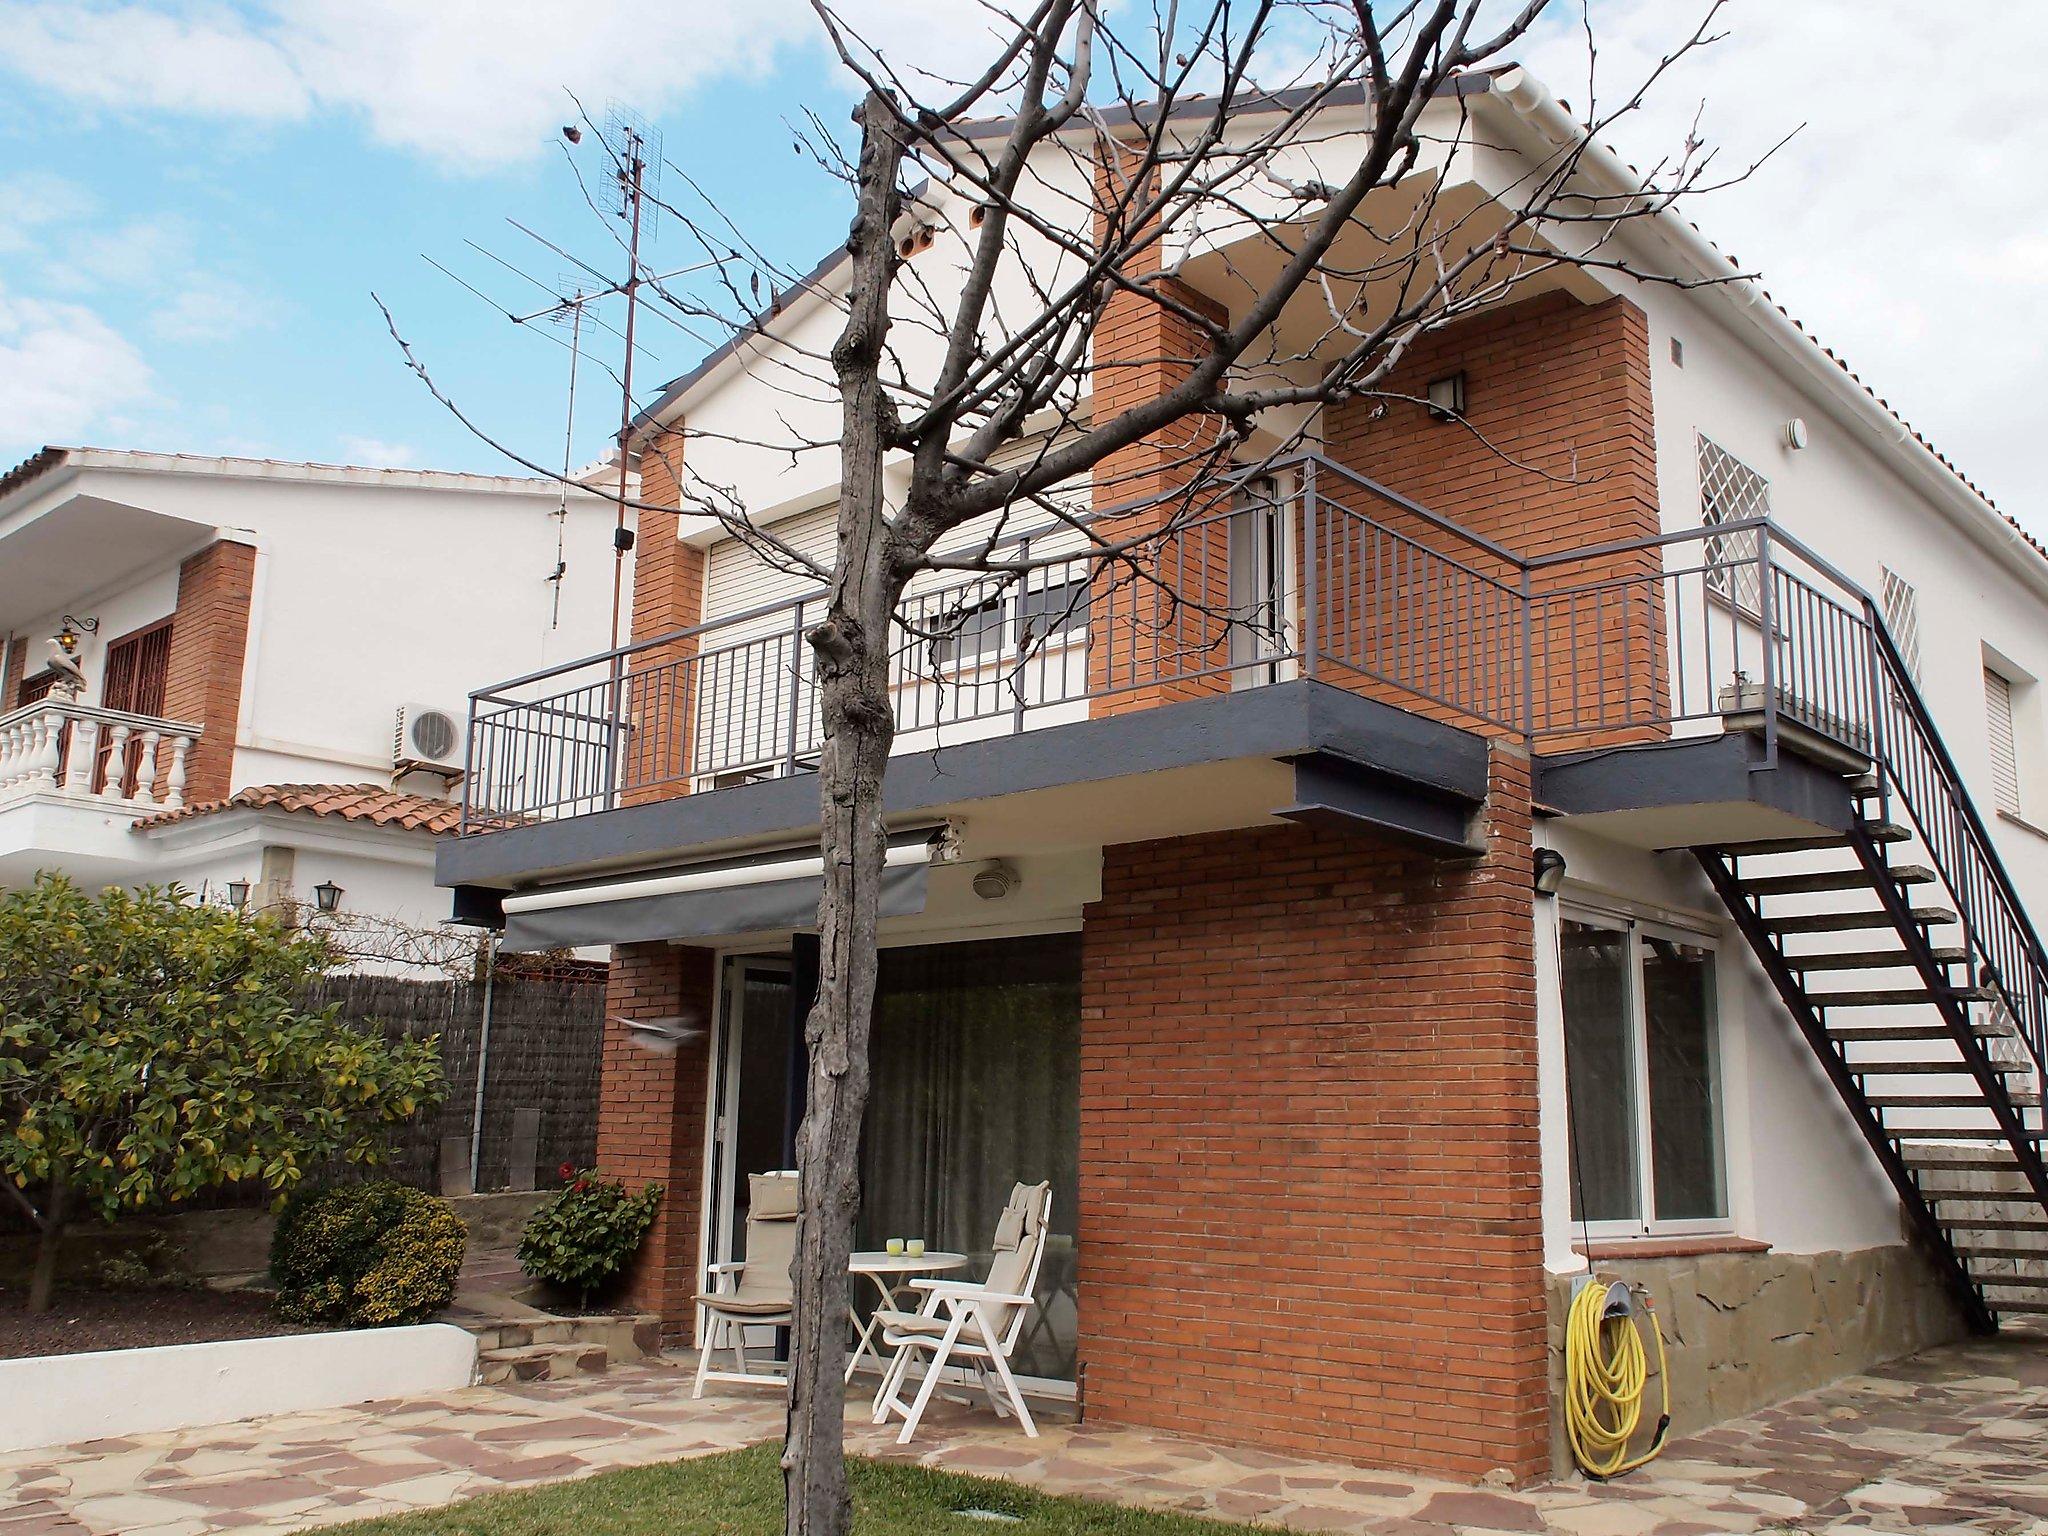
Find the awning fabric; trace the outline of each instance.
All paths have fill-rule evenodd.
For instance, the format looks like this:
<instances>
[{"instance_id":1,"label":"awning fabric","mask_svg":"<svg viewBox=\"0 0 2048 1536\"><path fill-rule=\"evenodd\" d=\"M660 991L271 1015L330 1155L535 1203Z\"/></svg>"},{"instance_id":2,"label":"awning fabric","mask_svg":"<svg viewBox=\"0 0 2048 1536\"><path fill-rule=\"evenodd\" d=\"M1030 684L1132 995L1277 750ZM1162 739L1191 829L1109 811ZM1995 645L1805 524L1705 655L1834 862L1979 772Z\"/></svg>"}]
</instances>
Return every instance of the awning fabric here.
<instances>
[{"instance_id":1,"label":"awning fabric","mask_svg":"<svg viewBox=\"0 0 2048 1536\"><path fill-rule=\"evenodd\" d=\"M501 950L531 952L570 947L655 941L707 939L753 931L814 928L822 877L807 873L794 878L700 889L624 896L619 899L552 906L534 905L507 913ZM925 911L928 865L922 861L889 865L882 871L881 917L913 916Z\"/></svg>"}]
</instances>

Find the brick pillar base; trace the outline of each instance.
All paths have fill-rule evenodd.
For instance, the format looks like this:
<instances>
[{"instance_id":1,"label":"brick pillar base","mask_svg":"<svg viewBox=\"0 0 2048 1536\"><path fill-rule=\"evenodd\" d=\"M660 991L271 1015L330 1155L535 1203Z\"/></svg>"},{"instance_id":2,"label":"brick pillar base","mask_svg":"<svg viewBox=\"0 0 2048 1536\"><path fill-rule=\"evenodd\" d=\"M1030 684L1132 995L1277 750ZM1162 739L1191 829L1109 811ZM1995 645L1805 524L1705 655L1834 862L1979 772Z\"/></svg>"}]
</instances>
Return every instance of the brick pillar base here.
<instances>
[{"instance_id":1,"label":"brick pillar base","mask_svg":"<svg viewBox=\"0 0 2048 1536\"><path fill-rule=\"evenodd\" d=\"M693 1326L693 1296L698 1292L704 1138L707 1119L709 1028L713 1002L714 958L710 952L657 943L615 947L607 988L598 1118L598 1169L636 1189L647 1182L661 1182L666 1192L655 1221L628 1277L623 1304L662 1317L664 1335L687 1340ZM678 1016L701 1022L707 1033L671 1055L658 1055L637 1042L618 1019Z\"/></svg>"},{"instance_id":2,"label":"brick pillar base","mask_svg":"<svg viewBox=\"0 0 2048 1536\"><path fill-rule=\"evenodd\" d=\"M1105 849L1101 902L1087 908L1082 941L1080 1345L1089 1418L1290 1452L1474 1479L1499 1466L1521 1480L1549 1467L1545 1283L1541 1241L1528 756L1494 747L1484 857L1459 862L1301 828L1263 828Z\"/></svg>"}]
</instances>

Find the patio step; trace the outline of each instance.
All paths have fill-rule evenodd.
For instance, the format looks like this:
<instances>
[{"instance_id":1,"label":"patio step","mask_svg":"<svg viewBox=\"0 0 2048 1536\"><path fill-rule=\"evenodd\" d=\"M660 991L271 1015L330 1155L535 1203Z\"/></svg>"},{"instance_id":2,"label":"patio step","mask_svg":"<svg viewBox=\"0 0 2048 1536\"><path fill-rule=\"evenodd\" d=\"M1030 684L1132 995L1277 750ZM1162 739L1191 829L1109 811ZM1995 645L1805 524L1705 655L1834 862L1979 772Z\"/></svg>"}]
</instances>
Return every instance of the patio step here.
<instances>
[{"instance_id":1,"label":"patio step","mask_svg":"<svg viewBox=\"0 0 2048 1536\"><path fill-rule=\"evenodd\" d=\"M609 1367L609 1351L604 1344L571 1341L532 1344L480 1351L478 1363L478 1381L484 1386L543 1380L561 1380L580 1375L603 1374Z\"/></svg>"}]
</instances>

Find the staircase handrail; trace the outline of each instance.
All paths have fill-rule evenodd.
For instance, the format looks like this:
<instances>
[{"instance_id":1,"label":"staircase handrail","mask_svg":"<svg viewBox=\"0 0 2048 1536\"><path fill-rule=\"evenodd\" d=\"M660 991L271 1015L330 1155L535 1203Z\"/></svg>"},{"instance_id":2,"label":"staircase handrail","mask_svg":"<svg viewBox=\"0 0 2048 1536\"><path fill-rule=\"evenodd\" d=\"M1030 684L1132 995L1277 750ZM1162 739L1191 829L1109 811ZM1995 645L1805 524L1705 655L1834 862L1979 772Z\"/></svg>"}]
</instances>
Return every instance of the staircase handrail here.
<instances>
[{"instance_id":1,"label":"staircase handrail","mask_svg":"<svg viewBox=\"0 0 2048 1536\"><path fill-rule=\"evenodd\" d=\"M1936 724L1877 605L1866 592L1863 596L1866 617L1884 678L1917 743L1935 769L1949 816L1983 875L1986 892L1999 908L1995 915L2018 941L2019 955L2029 969L2028 988L2022 994L1987 941L1986 915L1978 911L1971 879L1959 877L1934 830L1936 807L1919 805L1913 793L1916 776L1902 772L1893 731L1881 731L1877 748L1889 785L1899 793L1944 884L1954 898L1971 950L1985 960L1986 979L1996 988L2017 1025L2038 1071L2048 1064L2048 954ZM1883 698L1872 701L1881 711Z\"/></svg>"}]
</instances>

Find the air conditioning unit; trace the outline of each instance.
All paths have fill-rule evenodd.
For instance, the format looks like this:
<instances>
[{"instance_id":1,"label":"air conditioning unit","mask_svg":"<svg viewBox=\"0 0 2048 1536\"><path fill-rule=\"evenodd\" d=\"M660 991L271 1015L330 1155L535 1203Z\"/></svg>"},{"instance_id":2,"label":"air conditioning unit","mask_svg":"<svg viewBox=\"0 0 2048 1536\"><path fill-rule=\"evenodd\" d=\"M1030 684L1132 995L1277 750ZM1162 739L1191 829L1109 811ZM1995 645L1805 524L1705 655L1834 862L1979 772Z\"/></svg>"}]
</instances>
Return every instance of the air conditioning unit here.
<instances>
[{"instance_id":1,"label":"air conditioning unit","mask_svg":"<svg viewBox=\"0 0 2048 1536\"><path fill-rule=\"evenodd\" d=\"M393 751L393 773L401 775L413 772L430 772L457 778L464 772L464 717L444 708L409 702L398 709Z\"/></svg>"}]
</instances>

